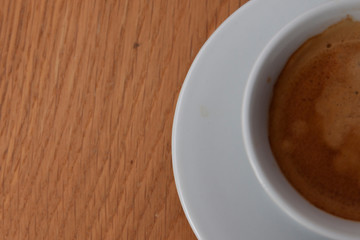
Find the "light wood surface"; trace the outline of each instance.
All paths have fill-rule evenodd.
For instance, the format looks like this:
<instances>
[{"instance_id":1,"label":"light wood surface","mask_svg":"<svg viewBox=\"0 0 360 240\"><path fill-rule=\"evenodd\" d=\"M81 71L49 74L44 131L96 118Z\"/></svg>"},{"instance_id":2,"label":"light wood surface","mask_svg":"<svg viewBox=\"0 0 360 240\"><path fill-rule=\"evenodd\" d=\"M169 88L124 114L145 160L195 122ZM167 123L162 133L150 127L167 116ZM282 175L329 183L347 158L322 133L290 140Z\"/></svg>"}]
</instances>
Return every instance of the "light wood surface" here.
<instances>
[{"instance_id":1,"label":"light wood surface","mask_svg":"<svg viewBox=\"0 0 360 240\"><path fill-rule=\"evenodd\" d=\"M171 164L171 133L173 116L179 91L191 63L202 45L211 34L229 15L247 1L240 0L25 0L0 0L0 213L0 239L107 239L195 239L182 210L176 191Z\"/></svg>"}]
</instances>

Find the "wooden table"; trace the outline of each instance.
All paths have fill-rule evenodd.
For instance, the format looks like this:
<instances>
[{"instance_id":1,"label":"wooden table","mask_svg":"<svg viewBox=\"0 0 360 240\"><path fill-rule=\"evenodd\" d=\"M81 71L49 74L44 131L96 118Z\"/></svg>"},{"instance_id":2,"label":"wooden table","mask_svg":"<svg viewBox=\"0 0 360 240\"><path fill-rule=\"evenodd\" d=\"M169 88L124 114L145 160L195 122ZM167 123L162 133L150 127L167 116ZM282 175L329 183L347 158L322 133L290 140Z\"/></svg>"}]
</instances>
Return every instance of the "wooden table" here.
<instances>
[{"instance_id":1,"label":"wooden table","mask_svg":"<svg viewBox=\"0 0 360 240\"><path fill-rule=\"evenodd\" d=\"M41 0L1 0L0 17L0 233L0 239L107 239L196 239L181 209L174 182L171 160L171 132L174 111L179 91L191 63L202 45L211 34L229 15L247 1L240 0Z\"/></svg>"}]
</instances>

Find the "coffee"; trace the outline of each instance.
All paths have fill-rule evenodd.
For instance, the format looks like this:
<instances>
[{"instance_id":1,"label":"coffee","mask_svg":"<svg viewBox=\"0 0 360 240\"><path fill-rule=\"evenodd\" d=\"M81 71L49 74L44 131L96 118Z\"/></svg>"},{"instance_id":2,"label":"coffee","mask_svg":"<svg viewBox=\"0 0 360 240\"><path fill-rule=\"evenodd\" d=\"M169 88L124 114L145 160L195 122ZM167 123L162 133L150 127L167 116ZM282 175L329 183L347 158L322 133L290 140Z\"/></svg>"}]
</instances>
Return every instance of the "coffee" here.
<instances>
[{"instance_id":1,"label":"coffee","mask_svg":"<svg viewBox=\"0 0 360 240\"><path fill-rule=\"evenodd\" d=\"M332 214L343 218L360 221L360 22L353 21L351 18L347 18L330 27L320 34L309 39L291 56L281 73L274 87L269 116L269 136L271 148L279 166L285 176L298 192L314 205Z\"/></svg>"}]
</instances>

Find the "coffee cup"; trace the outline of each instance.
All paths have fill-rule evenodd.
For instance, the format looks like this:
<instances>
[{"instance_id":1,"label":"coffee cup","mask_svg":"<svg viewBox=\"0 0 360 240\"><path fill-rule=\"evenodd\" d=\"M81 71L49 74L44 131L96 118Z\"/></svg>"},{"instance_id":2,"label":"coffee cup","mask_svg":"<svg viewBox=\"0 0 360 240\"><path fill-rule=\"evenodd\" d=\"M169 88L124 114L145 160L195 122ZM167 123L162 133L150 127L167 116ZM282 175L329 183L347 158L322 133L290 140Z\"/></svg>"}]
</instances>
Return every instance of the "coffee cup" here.
<instances>
[{"instance_id":1,"label":"coffee cup","mask_svg":"<svg viewBox=\"0 0 360 240\"><path fill-rule=\"evenodd\" d=\"M333 239L360 239L360 222L348 220L330 214L314 206L295 190L285 177L279 167L273 155L270 145L268 135L268 118L269 110L274 84L289 58L306 40L322 32L330 26L349 16L353 19L359 21L360 19L360 1L356 0L345 0L341 1L332 1L315 8L298 17L287 25L277 33L267 45L262 52L255 63L248 80L245 90L242 112L242 126L246 152L249 160L257 178L266 192L270 197L279 207L283 211L300 224L313 231L323 236Z\"/></svg>"}]
</instances>

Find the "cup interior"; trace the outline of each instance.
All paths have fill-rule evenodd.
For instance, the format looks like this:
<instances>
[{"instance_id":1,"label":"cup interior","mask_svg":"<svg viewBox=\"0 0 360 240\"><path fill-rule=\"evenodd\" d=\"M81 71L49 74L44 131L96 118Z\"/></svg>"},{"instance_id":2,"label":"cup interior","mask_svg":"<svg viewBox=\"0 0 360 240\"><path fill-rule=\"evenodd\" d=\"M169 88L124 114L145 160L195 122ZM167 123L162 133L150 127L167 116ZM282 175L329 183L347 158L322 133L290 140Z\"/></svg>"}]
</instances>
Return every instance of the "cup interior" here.
<instances>
[{"instance_id":1,"label":"cup interior","mask_svg":"<svg viewBox=\"0 0 360 240\"><path fill-rule=\"evenodd\" d=\"M360 1L356 0L345 0L341 1L335 1L325 4L313 9L297 18L281 30L269 43L260 55L251 72L245 91L243 106L242 118L243 136L248 157L258 179L263 187L278 206L294 219L306 227L324 236L337 239L360 239L360 222L346 220L329 214L315 207L302 197L290 184L282 174L273 156L270 146L268 136L268 113L274 85L280 73L291 55L309 38L320 33L330 26L349 16L355 20L360 21Z\"/></svg>"}]
</instances>

